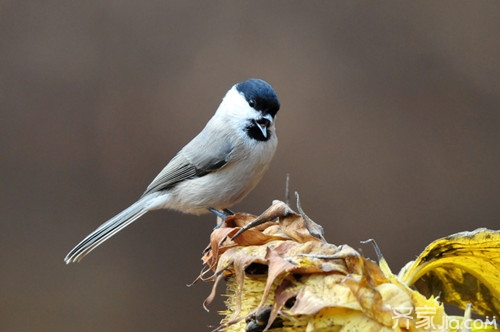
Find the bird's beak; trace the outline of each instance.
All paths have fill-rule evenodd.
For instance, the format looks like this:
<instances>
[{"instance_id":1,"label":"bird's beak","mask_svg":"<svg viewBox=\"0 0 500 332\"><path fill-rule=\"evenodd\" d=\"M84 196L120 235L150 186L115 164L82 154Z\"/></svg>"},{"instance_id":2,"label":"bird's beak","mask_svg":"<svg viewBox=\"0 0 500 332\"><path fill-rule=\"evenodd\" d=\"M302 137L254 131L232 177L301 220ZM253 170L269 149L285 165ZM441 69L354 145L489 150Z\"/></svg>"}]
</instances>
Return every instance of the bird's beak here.
<instances>
[{"instance_id":1,"label":"bird's beak","mask_svg":"<svg viewBox=\"0 0 500 332\"><path fill-rule=\"evenodd\" d=\"M256 121L258 125L258 127L261 131L264 137L267 138L268 132L267 134L267 129L271 124L273 121L273 119L271 115L269 114L265 114L261 119L257 120Z\"/></svg>"}]
</instances>

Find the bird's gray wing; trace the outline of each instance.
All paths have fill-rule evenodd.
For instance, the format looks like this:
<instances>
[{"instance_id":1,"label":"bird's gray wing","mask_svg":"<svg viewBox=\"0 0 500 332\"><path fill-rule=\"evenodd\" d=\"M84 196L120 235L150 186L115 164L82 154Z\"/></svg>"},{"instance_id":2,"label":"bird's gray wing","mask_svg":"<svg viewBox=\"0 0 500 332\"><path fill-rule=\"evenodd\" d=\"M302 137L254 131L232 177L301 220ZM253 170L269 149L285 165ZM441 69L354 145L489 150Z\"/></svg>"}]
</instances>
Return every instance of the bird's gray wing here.
<instances>
[{"instance_id":1,"label":"bird's gray wing","mask_svg":"<svg viewBox=\"0 0 500 332\"><path fill-rule=\"evenodd\" d=\"M193 141L180 151L164 168L151 183L144 192L143 196L149 193L166 189L173 187L178 183L184 180L203 176L221 168L230 160L234 146L227 140L223 141L223 144L215 144L214 140L208 140L202 141L198 140L197 144Z\"/></svg>"}]
</instances>

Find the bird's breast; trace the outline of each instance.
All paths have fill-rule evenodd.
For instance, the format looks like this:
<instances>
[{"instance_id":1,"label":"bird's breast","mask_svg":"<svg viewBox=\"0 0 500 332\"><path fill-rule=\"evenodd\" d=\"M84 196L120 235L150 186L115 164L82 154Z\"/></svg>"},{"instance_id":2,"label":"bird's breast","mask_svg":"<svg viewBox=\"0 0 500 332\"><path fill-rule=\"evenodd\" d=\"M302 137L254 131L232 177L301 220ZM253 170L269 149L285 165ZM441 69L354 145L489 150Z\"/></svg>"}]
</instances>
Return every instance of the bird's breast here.
<instances>
[{"instance_id":1,"label":"bird's breast","mask_svg":"<svg viewBox=\"0 0 500 332\"><path fill-rule=\"evenodd\" d=\"M276 137L266 142L257 142L260 144L245 144L245 142L235 148L229 161L221 168L203 176L183 181L169 191L169 199L166 203L165 207L181 211L186 213L197 214L206 213L208 208L224 209L233 206L244 198L257 184L261 179L267 169L276 149L277 143Z\"/></svg>"}]
</instances>

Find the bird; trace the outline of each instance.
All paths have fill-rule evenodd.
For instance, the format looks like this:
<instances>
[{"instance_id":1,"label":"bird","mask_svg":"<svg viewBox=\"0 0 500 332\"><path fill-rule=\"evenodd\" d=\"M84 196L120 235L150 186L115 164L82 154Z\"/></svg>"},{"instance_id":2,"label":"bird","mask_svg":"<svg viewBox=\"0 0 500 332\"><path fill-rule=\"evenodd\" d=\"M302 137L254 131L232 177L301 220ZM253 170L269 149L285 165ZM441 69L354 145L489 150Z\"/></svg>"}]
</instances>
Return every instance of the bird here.
<instances>
[{"instance_id":1,"label":"bird","mask_svg":"<svg viewBox=\"0 0 500 332\"><path fill-rule=\"evenodd\" d=\"M234 85L227 91L215 113L202 130L176 154L153 180L136 202L101 225L74 247L65 257L66 264L77 262L105 241L149 211L161 209L169 209L196 215L210 212L224 218L232 213L229 208L241 201L261 180L275 153L278 142L275 125L276 115L280 108L280 103L273 87L263 79L251 78Z\"/></svg>"}]
</instances>

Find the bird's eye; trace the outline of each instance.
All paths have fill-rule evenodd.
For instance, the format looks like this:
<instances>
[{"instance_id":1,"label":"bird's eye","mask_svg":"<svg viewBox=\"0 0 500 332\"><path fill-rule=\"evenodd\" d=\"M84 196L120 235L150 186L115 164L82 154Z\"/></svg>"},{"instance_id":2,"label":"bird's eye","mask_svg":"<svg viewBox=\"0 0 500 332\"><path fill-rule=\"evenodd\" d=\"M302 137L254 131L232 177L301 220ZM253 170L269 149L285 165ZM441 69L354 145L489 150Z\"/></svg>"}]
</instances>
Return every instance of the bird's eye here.
<instances>
[{"instance_id":1,"label":"bird's eye","mask_svg":"<svg viewBox=\"0 0 500 332\"><path fill-rule=\"evenodd\" d=\"M253 108L254 106L255 108L256 103L254 99L252 99L248 101L249 106Z\"/></svg>"}]
</instances>

